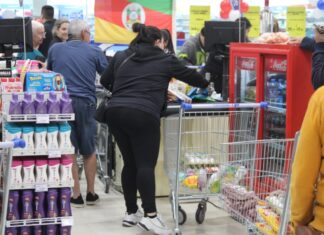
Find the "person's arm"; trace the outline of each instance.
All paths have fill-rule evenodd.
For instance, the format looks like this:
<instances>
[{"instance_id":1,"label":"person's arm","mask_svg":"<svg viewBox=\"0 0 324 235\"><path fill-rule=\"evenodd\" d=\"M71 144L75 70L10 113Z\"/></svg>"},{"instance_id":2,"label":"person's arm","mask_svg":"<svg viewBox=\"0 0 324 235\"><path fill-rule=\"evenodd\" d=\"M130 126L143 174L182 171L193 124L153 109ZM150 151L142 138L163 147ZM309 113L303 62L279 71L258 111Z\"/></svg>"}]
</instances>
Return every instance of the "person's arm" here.
<instances>
[{"instance_id":1,"label":"person's arm","mask_svg":"<svg viewBox=\"0 0 324 235\"><path fill-rule=\"evenodd\" d=\"M108 66L103 73L100 79L100 84L101 82L102 86L111 91L112 91L113 84L115 77L114 79L115 74L114 69L115 71L115 55L110 61L110 62Z\"/></svg>"},{"instance_id":2,"label":"person's arm","mask_svg":"<svg viewBox=\"0 0 324 235\"><path fill-rule=\"evenodd\" d=\"M53 70L52 54L53 48L53 47L51 48L50 49L48 53L47 62L47 69L49 70Z\"/></svg>"},{"instance_id":3,"label":"person's arm","mask_svg":"<svg viewBox=\"0 0 324 235\"><path fill-rule=\"evenodd\" d=\"M107 59L104 54L101 50L99 50L97 58L97 64L96 62L97 66L96 70L101 76L103 73L106 69L108 65L108 63Z\"/></svg>"},{"instance_id":4,"label":"person's arm","mask_svg":"<svg viewBox=\"0 0 324 235\"><path fill-rule=\"evenodd\" d=\"M186 67L174 56L172 56L171 63L171 70L170 68L171 73L171 77L173 77L177 79L187 83L192 86L196 87L205 88L208 86L209 82L200 74L194 69L191 69Z\"/></svg>"},{"instance_id":5,"label":"person's arm","mask_svg":"<svg viewBox=\"0 0 324 235\"><path fill-rule=\"evenodd\" d=\"M297 148L292 168L291 185L291 218L294 226L302 225L306 225L313 219L314 194L315 195L314 189L319 175L322 155L321 151L323 142L321 141L323 128L321 124L321 116L323 112L323 104L324 88L319 88L311 98L305 115L301 129Z\"/></svg>"},{"instance_id":6,"label":"person's arm","mask_svg":"<svg viewBox=\"0 0 324 235\"><path fill-rule=\"evenodd\" d=\"M316 44L315 40L313 38L305 37L301 40L300 44L300 48L305 49L303 50L307 50L313 52L314 52L315 48L315 44Z\"/></svg>"},{"instance_id":7,"label":"person's arm","mask_svg":"<svg viewBox=\"0 0 324 235\"><path fill-rule=\"evenodd\" d=\"M186 41L188 42L185 42L177 56L181 62L185 65L196 65L195 59L196 55L195 56L196 51L195 50L195 45L190 41Z\"/></svg>"},{"instance_id":8,"label":"person's arm","mask_svg":"<svg viewBox=\"0 0 324 235\"><path fill-rule=\"evenodd\" d=\"M316 89L321 86L324 85L324 34L320 34L315 28L315 38L314 38L316 43L315 47L315 51L313 55L312 66L312 82L314 89Z\"/></svg>"}]
</instances>

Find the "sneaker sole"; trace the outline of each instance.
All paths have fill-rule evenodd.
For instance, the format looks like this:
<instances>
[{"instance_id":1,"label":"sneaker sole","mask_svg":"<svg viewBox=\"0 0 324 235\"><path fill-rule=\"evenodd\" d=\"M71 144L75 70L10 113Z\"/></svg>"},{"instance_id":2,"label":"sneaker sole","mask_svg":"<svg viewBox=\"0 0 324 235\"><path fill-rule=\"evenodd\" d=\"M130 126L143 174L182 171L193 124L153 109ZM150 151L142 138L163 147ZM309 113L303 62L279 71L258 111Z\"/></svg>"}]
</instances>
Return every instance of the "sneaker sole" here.
<instances>
[{"instance_id":1,"label":"sneaker sole","mask_svg":"<svg viewBox=\"0 0 324 235\"><path fill-rule=\"evenodd\" d=\"M137 223L127 221L123 221L122 224L123 227L132 227L137 225Z\"/></svg>"},{"instance_id":2,"label":"sneaker sole","mask_svg":"<svg viewBox=\"0 0 324 235\"><path fill-rule=\"evenodd\" d=\"M89 202L91 201L86 201L86 205L93 205L97 204L100 200L100 199L95 200L97 201L93 201Z\"/></svg>"},{"instance_id":3,"label":"sneaker sole","mask_svg":"<svg viewBox=\"0 0 324 235\"><path fill-rule=\"evenodd\" d=\"M83 204L77 204L71 203L71 206L74 208L83 208L86 206Z\"/></svg>"}]
</instances>

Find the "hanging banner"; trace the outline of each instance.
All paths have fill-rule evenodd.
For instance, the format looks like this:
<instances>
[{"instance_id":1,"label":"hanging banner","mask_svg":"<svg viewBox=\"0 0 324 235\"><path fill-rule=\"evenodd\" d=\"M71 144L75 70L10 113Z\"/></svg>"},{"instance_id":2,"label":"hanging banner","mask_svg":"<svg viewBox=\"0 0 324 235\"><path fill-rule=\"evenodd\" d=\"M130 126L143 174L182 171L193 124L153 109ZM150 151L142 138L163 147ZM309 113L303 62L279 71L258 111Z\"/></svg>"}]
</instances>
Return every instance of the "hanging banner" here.
<instances>
[{"instance_id":1,"label":"hanging banner","mask_svg":"<svg viewBox=\"0 0 324 235\"><path fill-rule=\"evenodd\" d=\"M288 7L287 10L287 31L291 37L304 37L306 33L306 12L305 7L301 7Z\"/></svg>"},{"instance_id":2,"label":"hanging banner","mask_svg":"<svg viewBox=\"0 0 324 235\"><path fill-rule=\"evenodd\" d=\"M247 18L248 18L252 25L252 26L248 35L250 39L251 38L254 38L259 37L260 33L260 7L258 6L249 6L249 10L243 15Z\"/></svg>"},{"instance_id":3,"label":"hanging banner","mask_svg":"<svg viewBox=\"0 0 324 235\"><path fill-rule=\"evenodd\" d=\"M210 6L190 6L190 35L194 36L195 35L200 32L200 31L204 26L205 21L209 21L211 17L210 16Z\"/></svg>"},{"instance_id":4,"label":"hanging banner","mask_svg":"<svg viewBox=\"0 0 324 235\"><path fill-rule=\"evenodd\" d=\"M121 44L129 44L136 34L132 33L132 25L137 22L147 25L155 26L161 29L167 28L172 33L172 0L153 0L155 1L147 0L95 0L95 42Z\"/></svg>"}]
</instances>

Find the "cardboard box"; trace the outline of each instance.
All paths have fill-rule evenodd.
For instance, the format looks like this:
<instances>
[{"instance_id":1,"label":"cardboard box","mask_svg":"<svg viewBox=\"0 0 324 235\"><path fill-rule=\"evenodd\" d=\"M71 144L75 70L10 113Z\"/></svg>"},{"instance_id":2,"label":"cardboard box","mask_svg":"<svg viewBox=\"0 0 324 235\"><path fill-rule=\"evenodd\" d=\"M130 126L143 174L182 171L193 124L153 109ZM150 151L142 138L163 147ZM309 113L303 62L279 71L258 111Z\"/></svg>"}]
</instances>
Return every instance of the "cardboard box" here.
<instances>
[{"instance_id":1,"label":"cardboard box","mask_svg":"<svg viewBox=\"0 0 324 235\"><path fill-rule=\"evenodd\" d=\"M64 91L66 88L65 82L63 77L61 74L52 72L28 72L26 73L25 84L25 90L31 92L52 91Z\"/></svg>"}]
</instances>

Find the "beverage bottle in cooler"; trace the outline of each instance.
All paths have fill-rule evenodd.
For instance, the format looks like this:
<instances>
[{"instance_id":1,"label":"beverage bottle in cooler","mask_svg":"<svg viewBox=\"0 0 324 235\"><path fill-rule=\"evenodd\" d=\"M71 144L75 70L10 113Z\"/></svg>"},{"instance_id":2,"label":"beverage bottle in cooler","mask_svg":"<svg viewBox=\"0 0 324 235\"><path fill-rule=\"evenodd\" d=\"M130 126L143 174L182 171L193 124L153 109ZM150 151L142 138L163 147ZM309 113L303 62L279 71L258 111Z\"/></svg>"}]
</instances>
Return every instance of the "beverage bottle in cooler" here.
<instances>
[{"instance_id":1,"label":"beverage bottle in cooler","mask_svg":"<svg viewBox=\"0 0 324 235\"><path fill-rule=\"evenodd\" d=\"M21 103L19 100L18 94L14 93L13 92L12 97L10 103L9 110L9 114L12 115L18 114L22 114L22 110Z\"/></svg>"},{"instance_id":2,"label":"beverage bottle in cooler","mask_svg":"<svg viewBox=\"0 0 324 235\"><path fill-rule=\"evenodd\" d=\"M57 96L55 92L50 92L49 97L47 103L47 108L48 114L60 114L60 103L57 99Z\"/></svg>"},{"instance_id":3,"label":"beverage bottle in cooler","mask_svg":"<svg viewBox=\"0 0 324 235\"><path fill-rule=\"evenodd\" d=\"M5 235L18 235L18 229L15 227L9 227L11 228L6 228L5 231Z\"/></svg>"},{"instance_id":4,"label":"beverage bottle in cooler","mask_svg":"<svg viewBox=\"0 0 324 235\"><path fill-rule=\"evenodd\" d=\"M35 100L34 102L35 106L35 110L36 114L47 114L47 106L46 102L44 98L44 94L42 93L38 92L37 91Z\"/></svg>"},{"instance_id":5,"label":"beverage bottle in cooler","mask_svg":"<svg viewBox=\"0 0 324 235\"><path fill-rule=\"evenodd\" d=\"M71 189L69 188L62 188L60 191L60 216L63 217L70 216L72 215L71 210L70 200L71 196Z\"/></svg>"},{"instance_id":6,"label":"beverage bottle in cooler","mask_svg":"<svg viewBox=\"0 0 324 235\"><path fill-rule=\"evenodd\" d=\"M24 94L24 98L22 102L22 110L23 114L35 114L35 109L34 102L32 100L32 95L30 93L26 92Z\"/></svg>"},{"instance_id":7,"label":"beverage bottle in cooler","mask_svg":"<svg viewBox=\"0 0 324 235\"><path fill-rule=\"evenodd\" d=\"M56 235L57 229L57 225L47 225L46 228L46 235Z\"/></svg>"},{"instance_id":8,"label":"beverage bottle in cooler","mask_svg":"<svg viewBox=\"0 0 324 235\"><path fill-rule=\"evenodd\" d=\"M269 97L270 102L276 103L277 102L276 97L277 99L278 84L276 79L275 78L271 78L268 83L268 87Z\"/></svg>"},{"instance_id":9,"label":"beverage bottle in cooler","mask_svg":"<svg viewBox=\"0 0 324 235\"><path fill-rule=\"evenodd\" d=\"M25 227L21 227L20 230L20 235L32 235L31 231L31 227L29 226L23 226Z\"/></svg>"},{"instance_id":10,"label":"beverage bottle in cooler","mask_svg":"<svg viewBox=\"0 0 324 235\"><path fill-rule=\"evenodd\" d=\"M58 204L57 206L58 200L58 190L54 188L52 188L48 190L47 197L47 217L49 218L58 217Z\"/></svg>"},{"instance_id":11,"label":"beverage bottle in cooler","mask_svg":"<svg viewBox=\"0 0 324 235\"><path fill-rule=\"evenodd\" d=\"M22 193L22 219L32 219L33 217L33 191L31 190L24 190Z\"/></svg>"},{"instance_id":12,"label":"beverage bottle in cooler","mask_svg":"<svg viewBox=\"0 0 324 235\"><path fill-rule=\"evenodd\" d=\"M10 191L9 194L8 207L7 216L7 220L18 220L20 219L19 208L19 192L17 191Z\"/></svg>"},{"instance_id":13,"label":"beverage bottle in cooler","mask_svg":"<svg viewBox=\"0 0 324 235\"><path fill-rule=\"evenodd\" d=\"M46 217L45 208L45 192L35 192L34 203L34 218L44 218Z\"/></svg>"},{"instance_id":14,"label":"beverage bottle in cooler","mask_svg":"<svg viewBox=\"0 0 324 235\"><path fill-rule=\"evenodd\" d=\"M60 166L60 159L49 159L48 162L48 184L51 186L56 186L60 184L60 176L59 172Z\"/></svg>"},{"instance_id":15,"label":"beverage bottle in cooler","mask_svg":"<svg viewBox=\"0 0 324 235\"><path fill-rule=\"evenodd\" d=\"M69 95L65 90L62 95L62 98L60 100L61 113L64 114L74 113L73 112L72 101L69 96Z\"/></svg>"},{"instance_id":16,"label":"beverage bottle in cooler","mask_svg":"<svg viewBox=\"0 0 324 235\"><path fill-rule=\"evenodd\" d=\"M25 187L29 187L34 185L35 183L35 177L34 173L35 161L32 159L25 159L27 160L23 160L23 176L24 174L23 180L23 184Z\"/></svg>"}]
</instances>

